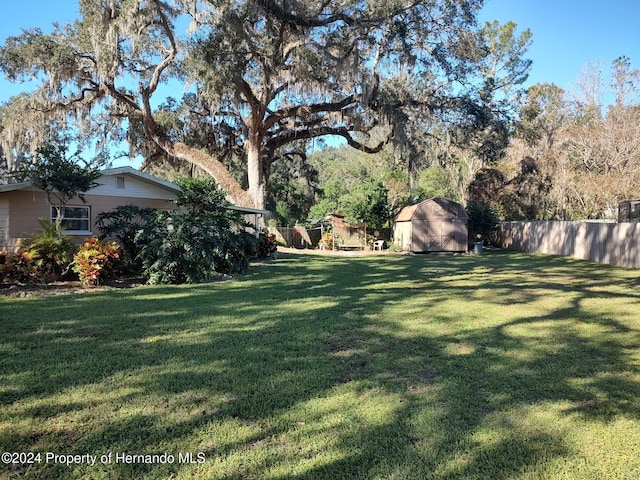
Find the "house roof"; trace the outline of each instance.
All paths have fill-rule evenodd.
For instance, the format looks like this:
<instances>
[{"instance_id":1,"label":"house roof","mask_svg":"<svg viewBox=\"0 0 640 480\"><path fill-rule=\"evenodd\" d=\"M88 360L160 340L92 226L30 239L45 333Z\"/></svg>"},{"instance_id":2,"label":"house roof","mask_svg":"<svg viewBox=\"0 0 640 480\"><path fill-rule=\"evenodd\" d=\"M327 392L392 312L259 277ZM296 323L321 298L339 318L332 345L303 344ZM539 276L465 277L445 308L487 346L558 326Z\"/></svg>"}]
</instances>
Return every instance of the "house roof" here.
<instances>
[{"instance_id":1,"label":"house roof","mask_svg":"<svg viewBox=\"0 0 640 480\"><path fill-rule=\"evenodd\" d=\"M226 209L238 211L242 213L258 214L265 215L270 213L270 211L268 210L264 210L251 207L247 207L234 205L229 205Z\"/></svg>"},{"instance_id":2,"label":"house roof","mask_svg":"<svg viewBox=\"0 0 640 480\"><path fill-rule=\"evenodd\" d=\"M0 192L5 192L26 189L32 187L32 186L31 182L20 182L18 183L13 183L0 185Z\"/></svg>"},{"instance_id":3,"label":"house roof","mask_svg":"<svg viewBox=\"0 0 640 480\"><path fill-rule=\"evenodd\" d=\"M100 170L101 176L113 176L128 175L136 177L146 182L160 186L175 193L179 192L180 188L175 184L141 171L129 166ZM11 183L10 184L0 185L0 192L4 192L28 189L33 187L32 183L28 181L25 182Z\"/></svg>"}]
</instances>

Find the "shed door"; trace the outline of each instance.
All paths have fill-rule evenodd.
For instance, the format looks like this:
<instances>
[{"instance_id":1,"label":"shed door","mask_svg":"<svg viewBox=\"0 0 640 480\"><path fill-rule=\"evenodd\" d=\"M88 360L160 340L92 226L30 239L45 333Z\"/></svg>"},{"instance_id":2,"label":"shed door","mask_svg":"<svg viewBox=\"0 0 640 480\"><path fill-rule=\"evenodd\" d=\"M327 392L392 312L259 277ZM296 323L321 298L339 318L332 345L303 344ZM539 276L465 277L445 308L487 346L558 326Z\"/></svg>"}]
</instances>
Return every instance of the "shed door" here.
<instances>
[{"instance_id":1,"label":"shed door","mask_svg":"<svg viewBox=\"0 0 640 480\"><path fill-rule=\"evenodd\" d=\"M461 229L461 222L455 219L445 221L419 222L414 223L414 247L413 251L420 252L425 252L462 251L466 249L466 240Z\"/></svg>"},{"instance_id":2,"label":"shed door","mask_svg":"<svg viewBox=\"0 0 640 480\"><path fill-rule=\"evenodd\" d=\"M442 223L441 248L442 251L458 251L457 243L456 234L458 230L454 219L450 219L447 221Z\"/></svg>"},{"instance_id":3,"label":"shed door","mask_svg":"<svg viewBox=\"0 0 640 480\"><path fill-rule=\"evenodd\" d=\"M437 221L435 222L423 221L418 223L420 224L419 234L414 238L415 246L414 251L422 252L441 251L441 246L442 242L441 237L441 232L442 222Z\"/></svg>"},{"instance_id":4,"label":"shed door","mask_svg":"<svg viewBox=\"0 0 640 480\"><path fill-rule=\"evenodd\" d=\"M452 247L452 251L466 251L468 247L468 232L467 227L465 222L459 219L455 219L451 221L453 230L452 235L453 240Z\"/></svg>"}]
</instances>

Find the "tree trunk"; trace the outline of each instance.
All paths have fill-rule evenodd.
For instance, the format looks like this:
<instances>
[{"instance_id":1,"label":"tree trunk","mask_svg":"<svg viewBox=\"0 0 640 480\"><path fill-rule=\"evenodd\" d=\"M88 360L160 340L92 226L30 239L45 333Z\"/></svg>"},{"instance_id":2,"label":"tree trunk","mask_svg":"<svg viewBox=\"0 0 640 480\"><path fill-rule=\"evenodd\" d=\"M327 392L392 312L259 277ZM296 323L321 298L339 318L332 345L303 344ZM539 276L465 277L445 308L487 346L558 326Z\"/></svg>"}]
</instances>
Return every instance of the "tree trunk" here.
<instances>
[{"instance_id":1,"label":"tree trunk","mask_svg":"<svg viewBox=\"0 0 640 480\"><path fill-rule=\"evenodd\" d=\"M227 200L238 206L258 208L263 208L262 206L258 206L247 191L243 190L239 183L233 178L224 165L212 156L200 150L178 142L172 145L170 153L179 159L184 160L200 168L214 178L218 184L227 194Z\"/></svg>"},{"instance_id":2,"label":"tree trunk","mask_svg":"<svg viewBox=\"0 0 640 480\"><path fill-rule=\"evenodd\" d=\"M266 181L262 165L261 146L259 140L249 138L246 147L248 174L249 190L249 194L253 201L255 208L264 209L266 201Z\"/></svg>"}]
</instances>

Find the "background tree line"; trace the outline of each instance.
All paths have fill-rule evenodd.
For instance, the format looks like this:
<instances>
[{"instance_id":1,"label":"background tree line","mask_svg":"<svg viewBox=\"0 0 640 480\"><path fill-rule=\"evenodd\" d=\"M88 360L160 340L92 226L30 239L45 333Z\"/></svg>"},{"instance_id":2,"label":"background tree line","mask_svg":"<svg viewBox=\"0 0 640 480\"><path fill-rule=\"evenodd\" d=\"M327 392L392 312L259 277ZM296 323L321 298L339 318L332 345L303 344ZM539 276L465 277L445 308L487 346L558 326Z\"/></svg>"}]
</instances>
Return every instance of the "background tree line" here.
<instances>
[{"instance_id":1,"label":"background tree line","mask_svg":"<svg viewBox=\"0 0 640 480\"><path fill-rule=\"evenodd\" d=\"M598 63L587 65L578 79L576 91L565 91L553 84L539 84L528 89L519 102L520 115L514 125L509 147L504 156L493 168L481 172L470 187L470 198L491 204L505 219L580 219L613 218L619 201L638 197L640 193L640 97L639 70L632 68L629 58L621 57L612 62L609 69Z\"/></svg>"},{"instance_id":2,"label":"background tree line","mask_svg":"<svg viewBox=\"0 0 640 480\"><path fill-rule=\"evenodd\" d=\"M504 127L504 138L491 144L489 150L477 150L473 142L461 143L456 129L441 123L440 135L425 134L417 144L419 148L414 154L419 159L409 167L389 147L371 158L343 147L320 150L309 157L314 170L314 186L298 187L310 198L315 195L316 201L309 214L316 218L329 211L339 210L355 220L364 221L380 226L401 206L435 196L446 196L472 208L489 208L496 218L504 220L565 220L613 218L619 201L638 197L640 193L640 71L632 67L630 59L620 56L608 68L598 63L589 63L579 77L574 91L566 91L553 84L537 84L514 95L510 120ZM387 214L381 217L357 213L363 210L363 204ZM306 212L298 217L281 212L280 217L284 223L303 220ZM474 135L496 135L496 131L485 130ZM304 185L292 177L291 184Z\"/></svg>"}]
</instances>

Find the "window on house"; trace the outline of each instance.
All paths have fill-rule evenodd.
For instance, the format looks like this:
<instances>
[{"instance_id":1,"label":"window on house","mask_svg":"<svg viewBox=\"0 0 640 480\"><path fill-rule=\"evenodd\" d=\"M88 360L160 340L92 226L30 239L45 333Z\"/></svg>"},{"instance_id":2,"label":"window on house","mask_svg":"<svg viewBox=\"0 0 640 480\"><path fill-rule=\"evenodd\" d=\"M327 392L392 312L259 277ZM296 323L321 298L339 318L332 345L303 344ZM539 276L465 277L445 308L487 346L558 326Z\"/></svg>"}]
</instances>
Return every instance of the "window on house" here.
<instances>
[{"instance_id":1,"label":"window on house","mask_svg":"<svg viewBox=\"0 0 640 480\"><path fill-rule=\"evenodd\" d=\"M123 176L116 176L116 188L120 189L124 189L125 187L125 177Z\"/></svg>"},{"instance_id":2,"label":"window on house","mask_svg":"<svg viewBox=\"0 0 640 480\"><path fill-rule=\"evenodd\" d=\"M79 232L86 233L90 232L90 206L72 206L70 207L65 207L63 218L61 225L66 231L66 233L72 234L75 232ZM51 209L51 221L56 222L58 211L58 207L52 206Z\"/></svg>"}]
</instances>

